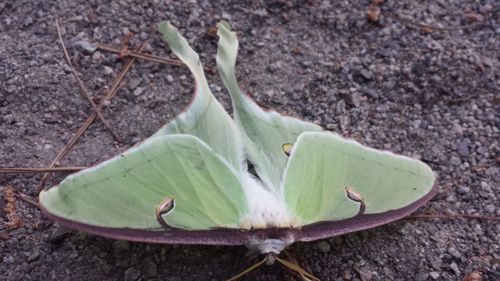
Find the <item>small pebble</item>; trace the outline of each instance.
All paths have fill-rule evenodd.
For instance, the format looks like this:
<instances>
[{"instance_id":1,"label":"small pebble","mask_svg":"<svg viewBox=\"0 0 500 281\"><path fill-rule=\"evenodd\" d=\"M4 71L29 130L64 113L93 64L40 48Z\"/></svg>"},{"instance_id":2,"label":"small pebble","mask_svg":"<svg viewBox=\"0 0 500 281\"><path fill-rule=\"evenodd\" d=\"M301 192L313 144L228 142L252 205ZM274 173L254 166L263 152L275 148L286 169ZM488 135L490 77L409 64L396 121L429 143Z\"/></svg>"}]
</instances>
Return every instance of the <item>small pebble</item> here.
<instances>
[{"instance_id":1,"label":"small pebble","mask_svg":"<svg viewBox=\"0 0 500 281\"><path fill-rule=\"evenodd\" d=\"M41 253L38 251L36 251L30 255L27 260L29 261L27 262L31 262L36 260L40 257Z\"/></svg>"},{"instance_id":2,"label":"small pebble","mask_svg":"<svg viewBox=\"0 0 500 281\"><path fill-rule=\"evenodd\" d=\"M97 44L91 43L87 41L79 41L75 43L75 47L83 53L89 55L93 53L97 50Z\"/></svg>"},{"instance_id":3,"label":"small pebble","mask_svg":"<svg viewBox=\"0 0 500 281\"><path fill-rule=\"evenodd\" d=\"M129 84L130 89L135 89L140 83L141 85L141 80L137 78L132 78L128 84Z\"/></svg>"},{"instance_id":4,"label":"small pebble","mask_svg":"<svg viewBox=\"0 0 500 281\"><path fill-rule=\"evenodd\" d=\"M459 251L457 250L455 246L451 245L448 249L448 253L453 257L458 259L459 257L460 259L461 255Z\"/></svg>"},{"instance_id":5,"label":"small pebble","mask_svg":"<svg viewBox=\"0 0 500 281\"><path fill-rule=\"evenodd\" d=\"M122 240L118 240L113 242L114 251L119 254L129 250L130 248L130 243L127 241Z\"/></svg>"},{"instance_id":6,"label":"small pebble","mask_svg":"<svg viewBox=\"0 0 500 281\"><path fill-rule=\"evenodd\" d=\"M139 87L135 89L133 93L134 96L138 96L142 94L146 88L144 87Z\"/></svg>"},{"instance_id":7,"label":"small pebble","mask_svg":"<svg viewBox=\"0 0 500 281\"><path fill-rule=\"evenodd\" d=\"M143 267L143 271L146 276L150 278L155 277L157 274L157 266L153 259L149 257L146 257L143 261L142 265Z\"/></svg>"},{"instance_id":8,"label":"small pebble","mask_svg":"<svg viewBox=\"0 0 500 281\"><path fill-rule=\"evenodd\" d=\"M133 267L129 268L125 271L123 280L126 281L133 281L138 280L141 274L140 271Z\"/></svg>"},{"instance_id":9,"label":"small pebble","mask_svg":"<svg viewBox=\"0 0 500 281\"><path fill-rule=\"evenodd\" d=\"M325 241L322 241L317 244L317 247L321 252L326 254L326 253L330 252L331 248L331 247L329 243Z\"/></svg>"},{"instance_id":10,"label":"small pebble","mask_svg":"<svg viewBox=\"0 0 500 281\"><path fill-rule=\"evenodd\" d=\"M418 272L415 276L415 281L424 281L428 279L429 274L425 272Z\"/></svg>"},{"instance_id":11,"label":"small pebble","mask_svg":"<svg viewBox=\"0 0 500 281\"><path fill-rule=\"evenodd\" d=\"M104 66L103 69L105 75L109 75L113 73L114 71L112 70L114 69L108 66Z\"/></svg>"},{"instance_id":12,"label":"small pebble","mask_svg":"<svg viewBox=\"0 0 500 281\"><path fill-rule=\"evenodd\" d=\"M433 271L429 273L430 277L435 280L439 278L440 276L440 274L438 272L434 271Z\"/></svg>"},{"instance_id":13,"label":"small pebble","mask_svg":"<svg viewBox=\"0 0 500 281\"><path fill-rule=\"evenodd\" d=\"M450 268L454 271L455 275L459 276L460 275L460 271L457 264L453 262L453 263L450 264Z\"/></svg>"}]
</instances>

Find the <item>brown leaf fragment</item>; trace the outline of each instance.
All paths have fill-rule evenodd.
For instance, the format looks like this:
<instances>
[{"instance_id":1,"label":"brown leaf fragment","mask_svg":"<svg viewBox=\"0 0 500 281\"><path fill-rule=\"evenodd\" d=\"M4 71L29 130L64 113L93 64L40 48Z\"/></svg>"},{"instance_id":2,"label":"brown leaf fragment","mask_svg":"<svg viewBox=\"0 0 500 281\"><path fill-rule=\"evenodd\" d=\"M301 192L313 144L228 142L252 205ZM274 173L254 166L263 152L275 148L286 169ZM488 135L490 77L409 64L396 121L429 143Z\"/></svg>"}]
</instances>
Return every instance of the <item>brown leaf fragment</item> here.
<instances>
[{"instance_id":1,"label":"brown leaf fragment","mask_svg":"<svg viewBox=\"0 0 500 281\"><path fill-rule=\"evenodd\" d=\"M3 188L3 196L6 203L6 205L3 210L6 217L7 217L8 221L5 225L9 229L16 229L22 227L23 225L21 218L19 216L16 211L16 202L15 193L14 189L10 186L7 186Z\"/></svg>"},{"instance_id":2,"label":"brown leaf fragment","mask_svg":"<svg viewBox=\"0 0 500 281\"><path fill-rule=\"evenodd\" d=\"M207 31L206 34L209 38L216 38L217 36L218 28L215 26L213 26L209 28L208 29Z\"/></svg>"},{"instance_id":3,"label":"brown leaf fragment","mask_svg":"<svg viewBox=\"0 0 500 281\"><path fill-rule=\"evenodd\" d=\"M291 49L291 53L295 55L299 55L303 54L303 52L301 48L299 47L295 47Z\"/></svg>"},{"instance_id":4,"label":"brown leaf fragment","mask_svg":"<svg viewBox=\"0 0 500 281\"><path fill-rule=\"evenodd\" d=\"M132 38L133 38L134 34L135 33L130 32L129 31L126 35L121 38L121 44L125 46L129 45Z\"/></svg>"},{"instance_id":5,"label":"brown leaf fragment","mask_svg":"<svg viewBox=\"0 0 500 281\"><path fill-rule=\"evenodd\" d=\"M345 270L343 271L342 272L342 276L343 280L350 280L352 279L352 275L350 271L351 270Z\"/></svg>"},{"instance_id":6,"label":"brown leaf fragment","mask_svg":"<svg viewBox=\"0 0 500 281\"><path fill-rule=\"evenodd\" d=\"M474 271L472 272L471 272L464 277L463 281L481 281L481 274L478 272Z\"/></svg>"},{"instance_id":7,"label":"brown leaf fragment","mask_svg":"<svg viewBox=\"0 0 500 281\"><path fill-rule=\"evenodd\" d=\"M484 21L484 16L478 13L470 11L470 12L465 13L465 16L467 20L469 23L480 22Z\"/></svg>"},{"instance_id":8,"label":"brown leaf fragment","mask_svg":"<svg viewBox=\"0 0 500 281\"><path fill-rule=\"evenodd\" d=\"M421 26L420 29L421 33L428 34L433 32L434 31L431 27L427 26Z\"/></svg>"},{"instance_id":9,"label":"brown leaf fragment","mask_svg":"<svg viewBox=\"0 0 500 281\"><path fill-rule=\"evenodd\" d=\"M122 59L127 57L129 53L128 47L125 46L124 48L120 49L120 51L118 55L119 58Z\"/></svg>"},{"instance_id":10,"label":"brown leaf fragment","mask_svg":"<svg viewBox=\"0 0 500 281\"><path fill-rule=\"evenodd\" d=\"M8 240L10 237L8 233L9 232L3 231L1 231L0 234L0 240Z\"/></svg>"},{"instance_id":11,"label":"brown leaf fragment","mask_svg":"<svg viewBox=\"0 0 500 281\"><path fill-rule=\"evenodd\" d=\"M380 17L380 8L377 4L373 3L369 5L368 10L366 14L367 19L371 22L376 23L379 21Z\"/></svg>"}]
</instances>

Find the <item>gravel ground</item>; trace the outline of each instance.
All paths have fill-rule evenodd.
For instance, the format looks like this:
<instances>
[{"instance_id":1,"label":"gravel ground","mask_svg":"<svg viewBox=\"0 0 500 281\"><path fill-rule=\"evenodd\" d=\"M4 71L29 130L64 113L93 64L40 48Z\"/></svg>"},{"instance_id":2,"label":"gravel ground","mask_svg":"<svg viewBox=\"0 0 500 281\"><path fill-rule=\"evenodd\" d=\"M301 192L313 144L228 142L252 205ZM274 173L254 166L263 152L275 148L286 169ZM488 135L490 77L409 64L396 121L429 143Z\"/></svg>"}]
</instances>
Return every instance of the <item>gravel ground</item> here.
<instances>
[{"instance_id":1,"label":"gravel ground","mask_svg":"<svg viewBox=\"0 0 500 281\"><path fill-rule=\"evenodd\" d=\"M91 50L85 42L97 42L118 45L130 31L135 34L130 43L135 47L149 37L146 52L164 56L172 56L152 28L161 20L168 19L183 32L208 66L215 66L216 38L207 33L221 19L229 20L239 33L241 45L238 68L240 85L260 102L280 112L312 121L371 146L419 158L429 163L440 175L440 193L417 213L460 214L499 216L499 134L500 26L497 0L388 1L383 7L380 25L368 27L365 14L370 1L297 1L248 2L188 1L104 1L7 1L0 4L0 167L42 167L48 164L79 127L91 110L63 57L54 23L55 18L59 18L71 57L83 80L97 99L104 93L125 63L114 54ZM500 280L500 225L498 221L473 219L410 219L374 229L315 242L295 244L292 249L302 266L323 280L469 280L477 274L484 280ZM239 272L255 261L245 257L245 247L163 246L110 240L80 233L52 243L49 238L55 226L36 209L18 199L15 204L24 226L8 230L6 216L0 212L0 280L222 280ZM187 105L193 89L191 77L185 69L142 61L134 65L117 96L105 110L105 116L123 139L123 143L116 143L101 122L95 121L60 165L91 165L112 156L149 136ZM34 198L41 175L0 175L0 191L4 195L7 185ZM388 16L388 11L418 21L440 26L461 26L474 21L480 25L467 29L427 33ZM277 265L260 268L243 280L295 280L290 272ZM207 75L214 93L227 105L228 97L217 75ZM65 175L54 176L49 184L54 184ZM5 200L0 199L0 208L7 206Z\"/></svg>"}]
</instances>

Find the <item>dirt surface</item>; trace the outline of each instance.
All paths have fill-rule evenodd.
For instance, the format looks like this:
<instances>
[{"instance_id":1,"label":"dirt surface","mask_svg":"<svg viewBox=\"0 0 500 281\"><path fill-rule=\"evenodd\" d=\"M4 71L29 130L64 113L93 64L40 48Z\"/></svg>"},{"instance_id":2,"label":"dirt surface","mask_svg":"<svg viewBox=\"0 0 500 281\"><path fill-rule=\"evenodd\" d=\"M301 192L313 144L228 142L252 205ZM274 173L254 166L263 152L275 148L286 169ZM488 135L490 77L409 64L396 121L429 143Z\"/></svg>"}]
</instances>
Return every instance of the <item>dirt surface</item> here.
<instances>
[{"instance_id":1,"label":"dirt surface","mask_svg":"<svg viewBox=\"0 0 500 281\"><path fill-rule=\"evenodd\" d=\"M364 16L370 1L306 1L296 4L286 1L253 1L249 4L188 1L104 1L5 1L0 3L0 167L46 167L92 111L63 57L54 22L59 17L64 38L73 61L84 82L96 98L102 96L125 63L116 55L90 49L85 43L96 42L118 45L132 31L131 46L137 46L149 37L146 52L164 56L172 56L152 28L161 20L168 19L181 30L209 68L215 65L216 38L206 32L222 19L228 20L239 33L240 49L238 72L241 86L260 102L280 112L312 121L368 145L419 158L430 164L440 176L440 193L416 213L483 215L492 217L500 215L499 192L499 135L500 25L497 1L440 0L436 1L389 1L383 5L380 25L370 26ZM167 246L115 241L80 233L50 243L49 238L56 227L35 208L17 199L15 213L22 219L23 227L10 230L6 212L0 212L0 280L222 280L238 273L256 261L245 257L245 247ZM498 221L474 219L421 219L412 218L374 229L315 242L295 244L292 249L304 268L323 280L459 280L478 274L485 280L500 280L500 225ZM149 136L187 105L193 90L192 80L186 69L139 60L133 67L118 94L104 111L104 115L125 142L117 144L101 122L96 121L62 162L62 166L85 166L107 159ZM34 198L41 175L11 175L0 175L0 208L7 208L6 186ZM259 268L243 280L293 280L297 277L277 265ZM444 27L477 24L473 28L429 33L389 16L389 12L418 21ZM214 93L227 107L228 97L219 78L209 74L208 78ZM64 173L51 178L50 185L57 183Z\"/></svg>"}]
</instances>

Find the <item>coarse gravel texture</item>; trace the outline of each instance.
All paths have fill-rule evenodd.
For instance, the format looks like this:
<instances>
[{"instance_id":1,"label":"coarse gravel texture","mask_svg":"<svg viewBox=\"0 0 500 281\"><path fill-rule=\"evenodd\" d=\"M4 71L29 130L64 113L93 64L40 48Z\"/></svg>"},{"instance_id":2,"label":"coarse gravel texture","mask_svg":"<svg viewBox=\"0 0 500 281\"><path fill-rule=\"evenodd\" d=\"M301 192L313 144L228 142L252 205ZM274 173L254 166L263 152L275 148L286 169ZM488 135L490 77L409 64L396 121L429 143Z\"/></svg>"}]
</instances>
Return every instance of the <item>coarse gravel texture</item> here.
<instances>
[{"instance_id":1,"label":"coarse gravel texture","mask_svg":"<svg viewBox=\"0 0 500 281\"><path fill-rule=\"evenodd\" d=\"M376 148L389 150L422 159L431 165L440 177L440 193L417 213L468 214L495 217L500 215L499 192L499 136L500 26L499 3L494 0L387 1L383 6L380 25L369 27L365 15L369 1L233 1L89 1L4 1L0 3L0 167L46 167L92 111L63 57L54 22L58 18L72 59L84 82L96 98L102 96L125 62L116 55L95 50L91 43L99 42L119 46L122 39L132 31L131 46L137 46L149 37L146 52L164 56L172 56L153 29L159 21L167 19L177 26L199 53L205 66L214 67L217 39L208 32L221 19L228 20L239 33L240 47L238 74L241 86L259 102L283 113L311 121ZM48 239L56 227L35 208L17 199L17 210L25 226L8 230L6 216L0 211L0 280L223 280L241 271L257 260L245 257L245 247L153 245L115 241L80 233L52 242ZM500 280L500 225L498 221L473 219L422 219L410 218L378 228L315 242L295 244L292 249L303 267L322 280L460 280L479 273L483 280ZM100 121L95 121L60 164L64 166L91 165L115 155L151 135L186 106L193 90L192 78L184 68L140 61L135 63L118 94L104 110L104 115L125 142L117 143ZM0 175L0 193L6 185L34 198L41 175ZM474 20L481 24L468 29L427 33L389 17L385 11L439 26L463 26ZM262 267L246 276L243 280L299 280L282 266ZM229 109L228 96L217 75L209 74L208 79L214 93ZM60 174L51 178L50 184L55 184L65 176ZM0 198L0 208L5 208L5 200Z\"/></svg>"}]
</instances>

